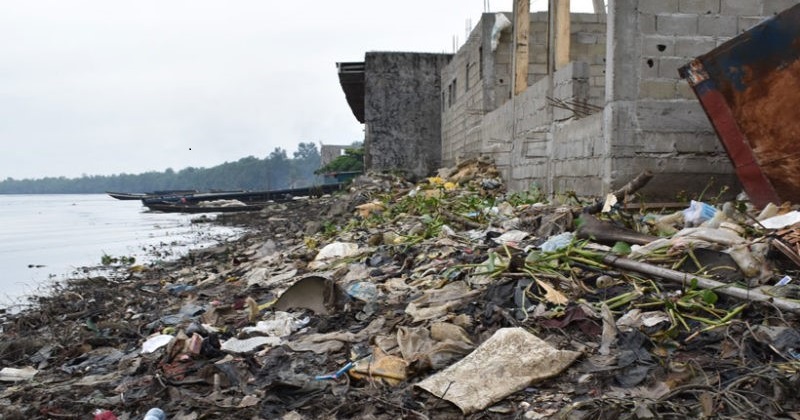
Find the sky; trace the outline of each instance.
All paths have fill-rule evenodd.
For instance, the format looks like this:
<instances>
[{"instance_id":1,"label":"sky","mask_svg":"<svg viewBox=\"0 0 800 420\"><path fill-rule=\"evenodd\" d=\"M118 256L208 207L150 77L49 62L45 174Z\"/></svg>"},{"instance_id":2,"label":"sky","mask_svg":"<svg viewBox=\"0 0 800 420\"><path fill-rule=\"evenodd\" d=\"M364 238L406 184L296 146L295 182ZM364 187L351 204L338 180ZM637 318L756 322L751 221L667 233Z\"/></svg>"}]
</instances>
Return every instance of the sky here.
<instances>
[{"instance_id":1,"label":"sky","mask_svg":"<svg viewBox=\"0 0 800 420\"><path fill-rule=\"evenodd\" d=\"M510 11L514 0L310 0L306 2L269 0L24 0L0 0L0 180L67 176L131 174L170 169L210 167L249 156L263 158L280 146L291 156L300 142L335 145L363 141L363 127L352 115L338 81L335 62L362 61L366 51L406 51L450 53L465 40L468 28L477 24L488 3L489 12ZM591 0L572 0L572 11L591 11ZM546 10L548 0L531 0L531 10Z\"/></svg>"}]
</instances>

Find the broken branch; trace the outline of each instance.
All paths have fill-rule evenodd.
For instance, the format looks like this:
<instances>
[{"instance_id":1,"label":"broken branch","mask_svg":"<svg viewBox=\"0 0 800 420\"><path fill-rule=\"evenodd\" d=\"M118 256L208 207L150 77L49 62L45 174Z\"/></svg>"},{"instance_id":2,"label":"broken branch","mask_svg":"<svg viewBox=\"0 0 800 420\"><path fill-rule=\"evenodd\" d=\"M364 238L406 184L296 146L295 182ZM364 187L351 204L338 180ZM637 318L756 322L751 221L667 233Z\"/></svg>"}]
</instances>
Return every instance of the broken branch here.
<instances>
[{"instance_id":1,"label":"broken branch","mask_svg":"<svg viewBox=\"0 0 800 420\"><path fill-rule=\"evenodd\" d=\"M748 301L753 301L772 304L779 309L796 313L800 313L800 303L791 301L768 295L757 289L747 289L705 278L632 260L611 255L607 255L603 257L603 262L614 267L625 269L665 279L676 283L685 284L695 281L698 287L705 289L712 289L717 293Z\"/></svg>"},{"instance_id":2,"label":"broken branch","mask_svg":"<svg viewBox=\"0 0 800 420\"><path fill-rule=\"evenodd\" d=\"M653 177L653 173L649 170L645 170L625 185L612 193L619 201L623 201L625 197L631 195L645 186ZM601 201L586 207L583 210L584 213L594 214L599 212L602 210L604 202L601 199Z\"/></svg>"}]
</instances>

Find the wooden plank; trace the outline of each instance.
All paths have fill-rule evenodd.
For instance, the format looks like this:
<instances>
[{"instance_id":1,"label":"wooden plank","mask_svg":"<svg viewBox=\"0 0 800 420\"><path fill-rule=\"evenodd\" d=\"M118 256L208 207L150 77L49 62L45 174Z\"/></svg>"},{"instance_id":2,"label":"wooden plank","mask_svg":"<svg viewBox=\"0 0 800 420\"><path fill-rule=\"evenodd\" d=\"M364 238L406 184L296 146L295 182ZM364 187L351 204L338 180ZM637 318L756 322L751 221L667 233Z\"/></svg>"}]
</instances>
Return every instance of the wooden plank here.
<instances>
[{"instance_id":1,"label":"wooden plank","mask_svg":"<svg viewBox=\"0 0 800 420\"><path fill-rule=\"evenodd\" d=\"M570 61L570 0L557 0L553 3L556 5L555 16L555 70L560 69L567 65Z\"/></svg>"},{"instance_id":2,"label":"wooden plank","mask_svg":"<svg viewBox=\"0 0 800 420\"><path fill-rule=\"evenodd\" d=\"M514 96L518 95L526 90L528 86L529 45L530 17L530 0L515 0L514 9L514 34L515 40L514 63Z\"/></svg>"}]
</instances>

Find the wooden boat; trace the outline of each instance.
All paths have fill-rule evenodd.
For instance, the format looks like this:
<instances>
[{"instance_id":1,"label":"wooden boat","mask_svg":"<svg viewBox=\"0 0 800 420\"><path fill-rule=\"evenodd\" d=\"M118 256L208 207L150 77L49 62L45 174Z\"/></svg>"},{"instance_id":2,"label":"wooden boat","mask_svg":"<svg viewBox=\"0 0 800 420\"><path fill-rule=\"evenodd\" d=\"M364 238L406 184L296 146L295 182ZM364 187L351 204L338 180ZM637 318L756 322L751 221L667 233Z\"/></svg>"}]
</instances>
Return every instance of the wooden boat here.
<instances>
[{"instance_id":1,"label":"wooden boat","mask_svg":"<svg viewBox=\"0 0 800 420\"><path fill-rule=\"evenodd\" d=\"M148 194L142 193L133 193L115 192L107 191L106 193L110 196L116 199L121 200L136 200L146 198Z\"/></svg>"},{"instance_id":2,"label":"wooden boat","mask_svg":"<svg viewBox=\"0 0 800 420\"><path fill-rule=\"evenodd\" d=\"M155 198L165 196L187 195L197 193L197 190L161 190L145 193L130 193L122 192L106 191L107 194L112 197L119 200L141 200Z\"/></svg>"},{"instance_id":3,"label":"wooden boat","mask_svg":"<svg viewBox=\"0 0 800 420\"><path fill-rule=\"evenodd\" d=\"M222 204L215 204L212 202L200 204L172 202L149 202L144 205L151 211L155 211L171 213L194 213L231 212L240 212L261 211L268 203L231 205L230 203Z\"/></svg>"},{"instance_id":4,"label":"wooden boat","mask_svg":"<svg viewBox=\"0 0 800 420\"><path fill-rule=\"evenodd\" d=\"M296 197L309 196L318 196L331 193L340 190L344 184L325 184L323 185L300 188L263 191L235 191L213 192L202 192L190 194L180 194L166 195L155 197L145 197L141 199L146 206L150 203L163 203L163 202L188 204L219 200L236 200L246 203L257 203L289 201Z\"/></svg>"}]
</instances>

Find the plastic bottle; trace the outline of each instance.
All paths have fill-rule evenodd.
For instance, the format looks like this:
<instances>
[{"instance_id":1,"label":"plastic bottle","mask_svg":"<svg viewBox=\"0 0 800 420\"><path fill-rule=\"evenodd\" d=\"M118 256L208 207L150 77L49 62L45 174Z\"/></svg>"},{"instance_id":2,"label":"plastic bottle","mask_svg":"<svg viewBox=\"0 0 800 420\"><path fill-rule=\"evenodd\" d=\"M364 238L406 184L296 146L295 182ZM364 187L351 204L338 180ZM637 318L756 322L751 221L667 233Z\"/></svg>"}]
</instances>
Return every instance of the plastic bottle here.
<instances>
[{"instance_id":1,"label":"plastic bottle","mask_svg":"<svg viewBox=\"0 0 800 420\"><path fill-rule=\"evenodd\" d=\"M159 408L151 408L145 415L143 419L144 420L166 420L166 416L164 411Z\"/></svg>"}]
</instances>

